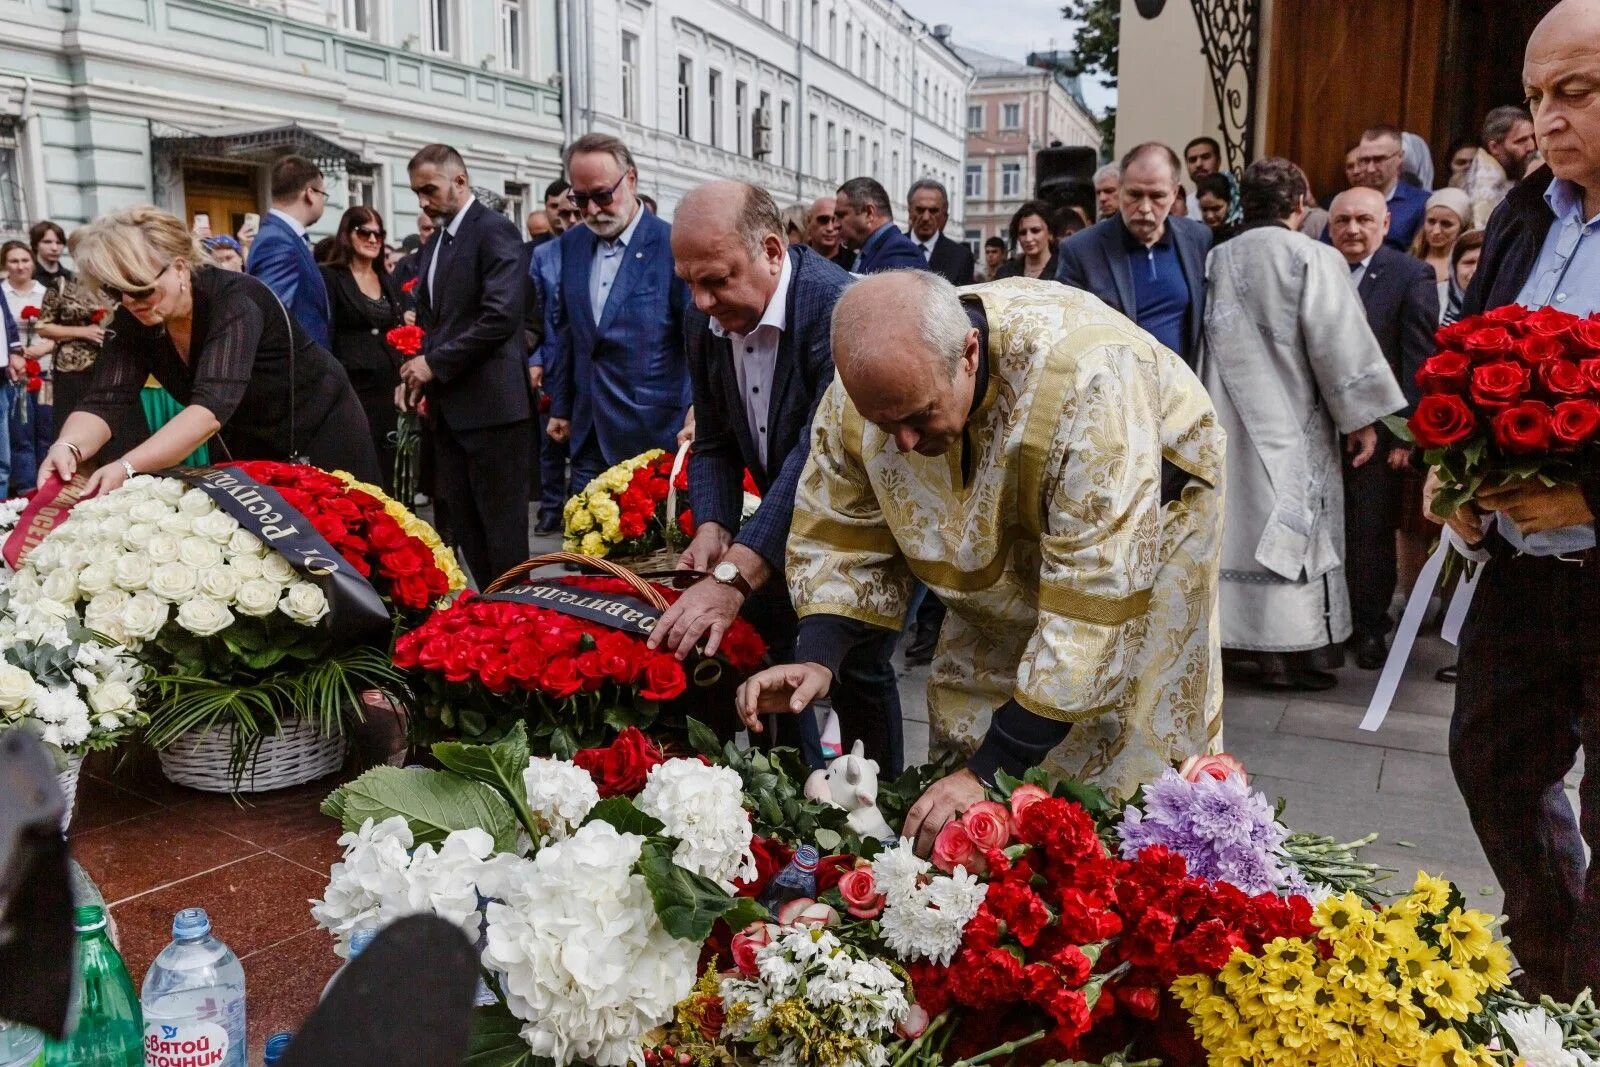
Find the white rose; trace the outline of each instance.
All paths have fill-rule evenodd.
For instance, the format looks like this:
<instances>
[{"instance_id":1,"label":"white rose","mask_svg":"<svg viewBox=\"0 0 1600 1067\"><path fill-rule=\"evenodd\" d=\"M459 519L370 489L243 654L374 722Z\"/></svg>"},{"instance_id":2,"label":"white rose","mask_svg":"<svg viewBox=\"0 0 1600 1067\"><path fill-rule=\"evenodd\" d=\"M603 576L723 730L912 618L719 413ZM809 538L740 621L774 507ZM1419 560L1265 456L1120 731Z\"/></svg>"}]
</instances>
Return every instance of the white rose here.
<instances>
[{"instance_id":1,"label":"white rose","mask_svg":"<svg viewBox=\"0 0 1600 1067\"><path fill-rule=\"evenodd\" d=\"M86 565L78 574L78 589L84 595L91 598L111 589L114 581L114 562L103 559Z\"/></svg>"},{"instance_id":2,"label":"white rose","mask_svg":"<svg viewBox=\"0 0 1600 1067\"><path fill-rule=\"evenodd\" d=\"M135 592L143 589L148 585L153 567L148 559L141 555L130 553L117 558L114 567L115 584L120 588L130 592Z\"/></svg>"},{"instance_id":3,"label":"white rose","mask_svg":"<svg viewBox=\"0 0 1600 1067\"><path fill-rule=\"evenodd\" d=\"M298 576L291 565L280 555L273 553L264 558L262 576L268 580L273 581L280 585L287 586L297 580Z\"/></svg>"},{"instance_id":4,"label":"white rose","mask_svg":"<svg viewBox=\"0 0 1600 1067\"><path fill-rule=\"evenodd\" d=\"M232 557L228 566L238 577L242 581L262 578L263 571L262 560L259 556L251 555L240 555Z\"/></svg>"},{"instance_id":5,"label":"white rose","mask_svg":"<svg viewBox=\"0 0 1600 1067\"><path fill-rule=\"evenodd\" d=\"M213 511L193 516L192 529L196 536L204 537L221 545L229 545L233 534L240 529L238 522L227 514L219 511Z\"/></svg>"},{"instance_id":6,"label":"white rose","mask_svg":"<svg viewBox=\"0 0 1600 1067\"><path fill-rule=\"evenodd\" d=\"M277 609L282 586L258 577L243 582L236 593L235 604L237 610L243 614L255 617L266 617Z\"/></svg>"},{"instance_id":7,"label":"white rose","mask_svg":"<svg viewBox=\"0 0 1600 1067\"><path fill-rule=\"evenodd\" d=\"M132 522L121 536L121 544L130 551L143 551L154 535L158 532L155 526L149 523Z\"/></svg>"},{"instance_id":8,"label":"white rose","mask_svg":"<svg viewBox=\"0 0 1600 1067\"><path fill-rule=\"evenodd\" d=\"M121 610L130 598L128 593L119 589L111 589L95 595L90 599L84 610L85 624L92 630L112 636L110 627L115 626L121 634Z\"/></svg>"},{"instance_id":9,"label":"white rose","mask_svg":"<svg viewBox=\"0 0 1600 1067\"><path fill-rule=\"evenodd\" d=\"M178 511L187 515L198 517L215 511L215 506L208 494L197 488L189 488L183 492L177 503Z\"/></svg>"},{"instance_id":10,"label":"white rose","mask_svg":"<svg viewBox=\"0 0 1600 1067\"><path fill-rule=\"evenodd\" d=\"M51 537L47 538L36 546L29 555L28 562L35 571L41 574L49 572L59 565L64 551L64 544L62 540Z\"/></svg>"},{"instance_id":11,"label":"white rose","mask_svg":"<svg viewBox=\"0 0 1600 1067\"><path fill-rule=\"evenodd\" d=\"M158 524L162 518L171 513L171 508L158 500L144 500L134 505L128 512L131 519L136 523Z\"/></svg>"},{"instance_id":12,"label":"white rose","mask_svg":"<svg viewBox=\"0 0 1600 1067\"><path fill-rule=\"evenodd\" d=\"M248 556L261 557L265 552L265 544L253 534L241 528L233 531L228 540L228 553L230 557L237 556Z\"/></svg>"},{"instance_id":13,"label":"white rose","mask_svg":"<svg viewBox=\"0 0 1600 1067\"><path fill-rule=\"evenodd\" d=\"M199 592L203 595L224 604L231 603L238 592L241 580L237 573L229 568L218 566L199 572Z\"/></svg>"},{"instance_id":14,"label":"white rose","mask_svg":"<svg viewBox=\"0 0 1600 1067\"><path fill-rule=\"evenodd\" d=\"M104 541L120 541L132 524L126 516L113 514L100 519L95 525L98 538ZM80 504L76 507L80 509L84 506Z\"/></svg>"},{"instance_id":15,"label":"white rose","mask_svg":"<svg viewBox=\"0 0 1600 1067\"><path fill-rule=\"evenodd\" d=\"M318 622L329 612L329 606L325 596L319 587L309 582L301 581L289 587L281 605L283 612L296 622L309 626Z\"/></svg>"},{"instance_id":16,"label":"white rose","mask_svg":"<svg viewBox=\"0 0 1600 1067\"><path fill-rule=\"evenodd\" d=\"M149 539L144 551L148 559L153 563L158 565L175 562L179 557L180 542L178 537L172 534L163 532L158 532Z\"/></svg>"},{"instance_id":17,"label":"white rose","mask_svg":"<svg viewBox=\"0 0 1600 1067\"><path fill-rule=\"evenodd\" d=\"M93 548L85 544L75 542L67 544L61 555L61 566L75 572L100 558L99 553Z\"/></svg>"},{"instance_id":18,"label":"white rose","mask_svg":"<svg viewBox=\"0 0 1600 1067\"><path fill-rule=\"evenodd\" d=\"M46 599L57 601L64 604L71 604L76 600L78 588L76 571L63 567L48 574L42 583L41 592Z\"/></svg>"},{"instance_id":19,"label":"white rose","mask_svg":"<svg viewBox=\"0 0 1600 1067\"><path fill-rule=\"evenodd\" d=\"M177 618L179 625L190 632L202 637L211 635L231 625L234 620L231 612L223 605L206 597L195 597L184 602L178 609Z\"/></svg>"},{"instance_id":20,"label":"white rose","mask_svg":"<svg viewBox=\"0 0 1600 1067\"><path fill-rule=\"evenodd\" d=\"M124 605L121 615L122 626L129 640L140 641L152 639L158 634L168 620L168 605L158 597L148 592L139 592Z\"/></svg>"},{"instance_id":21,"label":"white rose","mask_svg":"<svg viewBox=\"0 0 1600 1067\"><path fill-rule=\"evenodd\" d=\"M34 687L34 680L27 671L8 663L0 663L0 710L17 711L26 705L31 697Z\"/></svg>"},{"instance_id":22,"label":"white rose","mask_svg":"<svg viewBox=\"0 0 1600 1067\"><path fill-rule=\"evenodd\" d=\"M198 587L198 576L196 571L180 562L167 562L155 567L148 584L148 588L150 592L172 603L180 603L194 595Z\"/></svg>"},{"instance_id":23,"label":"white rose","mask_svg":"<svg viewBox=\"0 0 1600 1067\"><path fill-rule=\"evenodd\" d=\"M179 547L179 561L196 570L203 570L218 566L223 562L222 550L215 542L198 536L191 536L183 539Z\"/></svg>"},{"instance_id":24,"label":"white rose","mask_svg":"<svg viewBox=\"0 0 1600 1067\"><path fill-rule=\"evenodd\" d=\"M119 681L110 681L88 689L88 704L97 715L128 716L136 710L136 699L131 687Z\"/></svg>"},{"instance_id":25,"label":"white rose","mask_svg":"<svg viewBox=\"0 0 1600 1067\"><path fill-rule=\"evenodd\" d=\"M191 533L193 528L193 521L190 516L180 513L170 513L162 518L157 524L159 530L181 538Z\"/></svg>"},{"instance_id":26,"label":"white rose","mask_svg":"<svg viewBox=\"0 0 1600 1067\"><path fill-rule=\"evenodd\" d=\"M155 498L172 507L176 507L180 501L190 490L186 483L172 478L152 478L151 490Z\"/></svg>"}]
</instances>

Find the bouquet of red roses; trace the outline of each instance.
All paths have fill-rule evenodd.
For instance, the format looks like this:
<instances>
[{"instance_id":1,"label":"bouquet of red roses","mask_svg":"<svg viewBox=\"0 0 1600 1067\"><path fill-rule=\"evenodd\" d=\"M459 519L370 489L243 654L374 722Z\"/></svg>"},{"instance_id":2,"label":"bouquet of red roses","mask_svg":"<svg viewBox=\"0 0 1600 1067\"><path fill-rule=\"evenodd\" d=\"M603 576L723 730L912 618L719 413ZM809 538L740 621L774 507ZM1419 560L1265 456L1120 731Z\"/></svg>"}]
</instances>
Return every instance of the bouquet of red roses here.
<instances>
[{"instance_id":1,"label":"bouquet of red roses","mask_svg":"<svg viewBox=\"0 0 1600 1067\"><path fill-rule=\"evenodd\" d=\"M684 714L706 718L704 706L733 681L756 670L767 651L751 624L739 618L724 638L715 660L682 662L665 649L649 650L645 637L525 602L466 594L397 640L394 654L395 666L420 673L431 696L424 701L429 722L471 740L493 740L517 721L525 721L537 746L566 759L580 748L599 746L626 727L684 726ZM632 588L618 578L567 578L563 584L598 594L628 594ZM679 595L674 589L656 587L669 602Z\"/></svg>"},{"instance_id":2,"label":"bouquet of red roses","mask_svg":"<svg viewBox=\"0 0 1600 1067\"><path fill-rule=\"evenodd\" d=\"M1432 506L1437 515L1450 515L1471 499L1479 488L1537 477L1548 486L1574 482L1600 459L1600 319L1584 319L1549 307L1535 311L1510 304L1439 329L1436 338L1439 349L1416 374L1423 395L1409 421L1389 421L1398 436L1425 450L1425 462L1437 471L1442 487Z\"/></svg>"}]
</instances>

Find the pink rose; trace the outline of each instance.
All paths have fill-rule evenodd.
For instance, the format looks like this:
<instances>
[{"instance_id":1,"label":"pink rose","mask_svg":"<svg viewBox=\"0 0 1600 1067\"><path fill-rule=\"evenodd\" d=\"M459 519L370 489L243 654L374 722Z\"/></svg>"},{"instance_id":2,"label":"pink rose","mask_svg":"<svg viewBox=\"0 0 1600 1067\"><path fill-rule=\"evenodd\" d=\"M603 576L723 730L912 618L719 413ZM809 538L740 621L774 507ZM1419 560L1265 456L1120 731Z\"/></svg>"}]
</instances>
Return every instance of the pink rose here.
<instances>
[{"instance_id":1,"label":"pink rose","mask_svg":"<svg viewBox=\"0 0 1600 1067\"><path fill-rule=\"evenodd\" d=\"M755 977L758 973L756 958L758 950L769 944L772 940L771 929L768 924L756 922L733 936L731 944L731 954L733 962L739 973L746 977Z\"/></svg>"},{"instance_id":2,"label":"pink rose","mask_svg":"<svg viewBox=\"0 0 1600 1067\"><path fill-rule=\"evenodd\" d=\"M982 801L971 806L962 814L961 821L979 851L985 853L992 849L1002 849L1011 842L1011 817L1005 805L992 801Z\"/></svg>"},{"instance_id":3,"label":"pink rose","mask_svg":"<svg viewBox=\"0 0 1600 1067\"><path fill-rule=\"evenodd\" d=\"M934 844L931 859L935 867L947 874L952 874L957 866L963 867L970 873L981 873L986 867L981 853L966 827L958 820L950 820L940 831Z\"/></svg>"},{"instance_id":4,"label":"pink rose","mask_svg":"<svg viewBox=\"0 0 1600 1067\"><path fill-rule=\"evenodd\" d=\"M1189 757L1180 767L1179 774L1184 780L1192 782L1198 781L1203 777L1222 780L1232 776L1237 776L1247 783L1249 779L1242 763L1230 755L1224 753L1212 755L1198 755Z\"/></svg>"},{"instance_id":5,"label":"pink rose","mask_svg":"<svg viewBox=\"0 0 1600 1067\"><path fill-rule=\"evenodd\" d=\"M1009 800L1011 814L1014 819L1020 820L1024 812L1035 803L1050 798L1050 793L1042 787L1030 784L1024 784L1017 787L1012 793Z\"/></svg>"},{"instance_id":6,"label":"pink rose","mask_svg":"<svg viewBox=\"0 0 1600 1067\"><path fill-rule=\"evenodd\" d=\"M816 902L811 898L802 897L785 902L778 907L776 918L780 926L790 926L795 925L801 913Z\"/></svg>"},{"instance_id":7,"label":"pink rose","mask_svg":"<svg viewBox=\"0 0 1600 1067\"><path fill-rule=\"evenodd\" d=\"M848 914L859 919L869 919L877 917L883 911L886 897L877 890L870 865L863 865L846 872L839 879L838 889L847 906Z\"/></svg>"},{"instance_id":8,"label":"pink rose","mask_svg":"<svg viewBox=\"0 0 1600 1067\"><path fill-rule=\"evenodd\" d=\"M840 925L842 920L837 910L827 904L819 902L812 902L794 918L793 925L805 927L826 928Z\"/></svg>"},{"instance_id":9,"label":"pink rose","mask_svg":"<svg viewBox=\"0 0 1600 1067\"><path fill-rule=\"evenodd\" d=\"M930 1019L927 1010L918 1004L912 1004L906 1016L896 1024L895 1032L897 1037L908 1040L914 1040L920 1037L929 1025Z\"/></svg>"}]
</instances>

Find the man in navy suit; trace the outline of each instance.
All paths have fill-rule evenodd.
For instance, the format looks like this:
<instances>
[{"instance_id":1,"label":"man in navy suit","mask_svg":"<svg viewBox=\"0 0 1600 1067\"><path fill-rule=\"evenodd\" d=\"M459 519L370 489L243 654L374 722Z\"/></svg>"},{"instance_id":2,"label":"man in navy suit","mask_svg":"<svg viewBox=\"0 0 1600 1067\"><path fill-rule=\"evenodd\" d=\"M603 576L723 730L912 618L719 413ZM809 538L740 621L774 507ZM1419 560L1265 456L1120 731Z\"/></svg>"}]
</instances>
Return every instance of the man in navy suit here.
<instances>
[{"instance_id":1,"label":"man in navy suit","mask_svg":"<svg viewBox=\"0 0 1600 1067\"><path fill-rule=\"evenodd\" d=\"M572 185L570 197L583 214L585 226L570 228L561 240L560 304L566 327L545 369L545 387L552 399L548 435L569 445L572 493L578 491L609 466L655 448L673 449L689 403L690 384L684 356L682 323L689 292L675 273L670 247L671 227L643 207L637 193L637 172L629 149L615 137L594 133L581 137L566 148L564 163Z\"/></svg>"},{"instance_id":2,"label":"man in navy suit","mask_svg":"<svg viewBox=\"0 0 1600 1067\"><path fill-rule=\"evenodd\" d=\"M323 216L327 200L323 174L315 164L299 156L285 156L272 166L269 179L272 208L261 221L259 232L250 249L247 271L270 287L311 338L327 350L331 345L331 313L327 291L307 237L307 230Z\"/></svg>"},{"instance_id":3,"label":"man in navy suit","mask_svg":"<svg viewBox=\"0 0 1600 1067\"><path fill-rule=\"evenodd\" d=\"M1177 196L1180 162L1172 148L1154 141L1134 147L1120 162L1120 211L1066 241L1059 249L1058 281L1090 292L1140 326L1194 367L1198 356L1204 324L1205 262L1212 240L1209 228L1199 221L1171 215Z\"/></svg>"},{"instance_id":4,"label":"man in navy suit","mask_svg":"<svg viewBox=\"0 0 1600 1067\"><path fill-rule=\"evenodd\" d=\"M1408 408L1420 399L1415 372L1435 352L1434 335L1439 316L1438 288L1432 269L1424 262L1389 246L1383 238L1389 219L1382 193L1373 189L1358 187L1339 194L1330 206L1329 235L1349 265L1370 326L1407 398ZM1380 453L1373 461L1354 468L1348 455L1344 464L1346 543L1345 567L1351 606L1353 647L1358 667L1373 671L1383 666L1386 656L1387 615L1397 582L1396 532L1402 506L1415 506L1403 500L1403 472L1410 460L1409 450L1380 427Z\"/></svg>"},{"instance_id":5,"label":"man in navy suit","mask_svg":"<svg viewBox=\"0 0 1600 1067\"><path fill-rule=\"evenodd\" d=\"M1414 236L1423 223L1430 191L1401 180L1403 151L1401 130L1391 125L1381 124L1367 129L1352 153L1351 177L1353 186L1371 188L1382 194L1387 203L1390 223L1383 243L1400 252L1407 253Z\"/></svg>"},{"instance_id":6,"label":"man in navy suit","mask_svg":"<svg viewBox=\"0 0 1600 1067\"><path fill-rule=\"evenodd\" d=\"M401 365L403 401L410 402L421 392L428 397L436 441L435 483L449 510L453 534L480 589L528 557L528 497L531 468L530 393L523 331L528 264L518 225L476 202L465 164L454 148L437 143L422 148L408 164L409 181L422 209L435 220L438 232L422 249L416 323L425 331L424 352Z\"/></svg>"},{"instance_id":7,"label":"man in navy suit","mask_svg":"<svg viewBox=\"0 0 1600 1067\"><path fill-rule=\"evenodd\" d=\"M901 268L927 269L927 263L920 248L894 225L892 207L886 191L880 183L870 177L857 177L849 180L836 191L835 214L840 233L846 245L858 252L853 272L863 275Z\"/></svg>"},{"instance_id":8,"label":"man in navy suit","mask_svg":"<svg viewBox=\"0 0 1600 1067\"><path fill-rule=\"evenodd\" d=\"M690 499L697 530L680 563L711 575L686 591L657 625L650 641L685 654L703 639L713 653L736 616L742 613L758 628L776 659L792 657L798 622L784 579L786 547L796 488L809 453L811 419L834 374L830 336L831 314L851 275L808 248L787 246L779 209L765 190L741 182L718 181L691 191L678 206L671 244L679 275L687 282L695 304L685 314L685 334L694 389L696 436L690 467ZM846 657L834 697L845 750L858 737L887 774L898 774L902 760L900 711L896 678L889 660L897 635L884 631ZM797 745L815 767L824 761L814 716L781 717L782 744ZM761 503L749 520L741 521L743 473L748 470L761 494Z\"/></svg>"}]
</instances>

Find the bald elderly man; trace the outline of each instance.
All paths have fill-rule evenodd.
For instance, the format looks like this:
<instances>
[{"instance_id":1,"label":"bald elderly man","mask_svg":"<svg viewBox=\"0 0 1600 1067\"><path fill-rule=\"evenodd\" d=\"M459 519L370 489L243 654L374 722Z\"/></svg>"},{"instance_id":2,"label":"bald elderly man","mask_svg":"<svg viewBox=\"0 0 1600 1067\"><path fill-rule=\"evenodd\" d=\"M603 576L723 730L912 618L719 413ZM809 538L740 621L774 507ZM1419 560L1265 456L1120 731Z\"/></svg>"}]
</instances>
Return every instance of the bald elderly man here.
<instances>
[{"instance_id":1,"label":"bald elderly man","mask_svg":"<svg viewBox=\"0 0 1600 1067\"><path fill-rule=\"evenodd\" d=\"M914 579L924 582L948 607L928 689L933 751L965 756L966 768L936 784L911 810L903 831L925 852L945 821L979 799L996 774L1045 763L1055 774L1085 778L1125 797L1169 765L1220 741L1220 691L1216 588L1224 440L1200 381L1178 357L1087 293L1048 281L1011 279L960 290L929 271L896 271L862 280L846 291L833 314L832 343L838 374L815 417L811 452L797 492L788 553L789 588L801 620L796 661L755 675L740 689L739 708L753 730L761 712L797 711L829 691L841 653L875 634L900 628Z\"/></svg>"}]
</instances>

